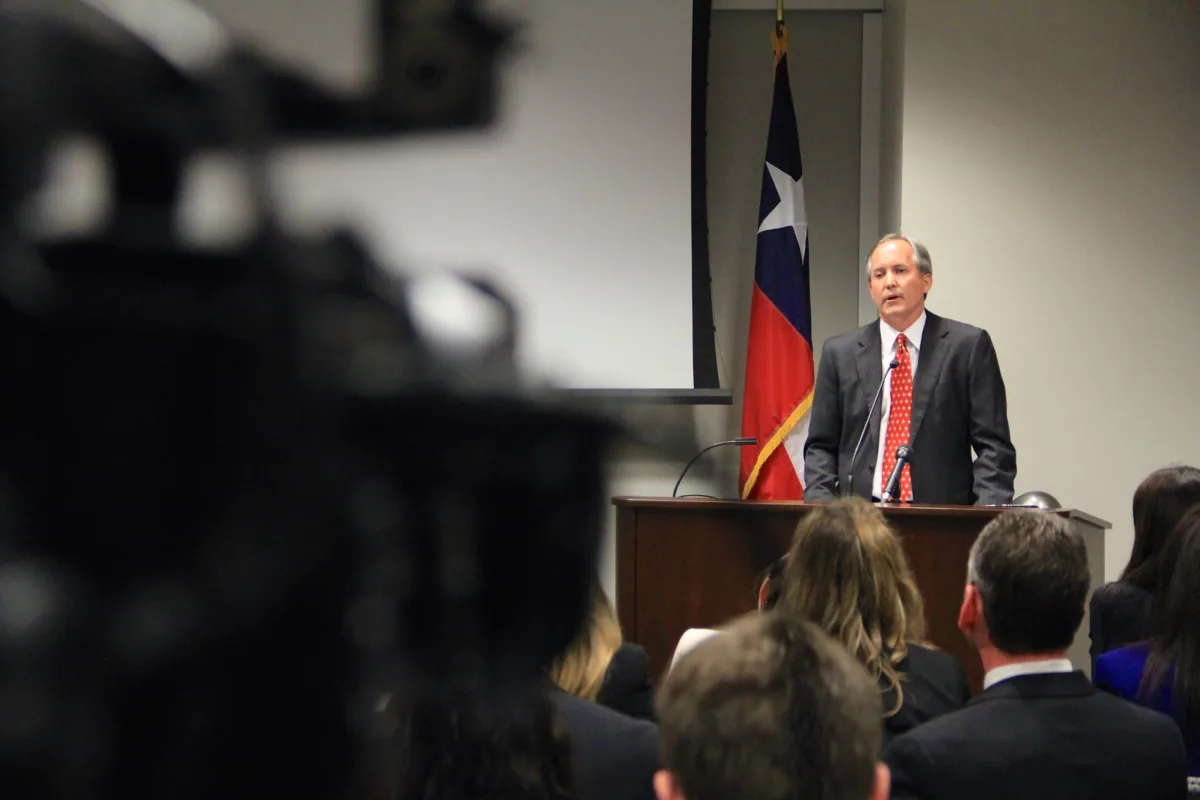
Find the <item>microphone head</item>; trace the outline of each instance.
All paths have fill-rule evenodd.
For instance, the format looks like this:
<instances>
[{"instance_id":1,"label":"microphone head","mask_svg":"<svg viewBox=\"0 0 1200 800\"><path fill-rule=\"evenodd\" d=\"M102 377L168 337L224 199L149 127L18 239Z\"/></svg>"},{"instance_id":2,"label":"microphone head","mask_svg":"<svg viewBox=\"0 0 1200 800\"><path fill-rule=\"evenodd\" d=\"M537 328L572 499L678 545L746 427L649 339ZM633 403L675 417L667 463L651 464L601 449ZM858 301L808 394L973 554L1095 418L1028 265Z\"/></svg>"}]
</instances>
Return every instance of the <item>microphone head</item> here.
<instances>
[{"instance_id":1,"label":"microphone head","mask_svg":"<svg viewBox=\"0 0 1200 800\"><path fill-rule=\"evenodd\" d=\"M913 455L913 451L908 445L903 445L897 448L896 455L896 460L910 460Z\"/></svg>"},{"instance_id":2,"label":"microphone head","mask_svg":"<svg viewBox=\"0 0 1200 800\"><path fill-rule=\"evenodd\" d=\"M893 358L888 365L888 369L895 369L899 363L898 359Z\"/></svg>"},{"instance_id":3,"label":"microphone head","mask_svg":"<svg viewBox=\"0 0 1200 800\"><path fill-rule=\"evenodd\" d=\"M757 445L758 441L757 437L739 437L734 440L734 443L740 446L753 446Z\"/></svg>"}]
</instances>

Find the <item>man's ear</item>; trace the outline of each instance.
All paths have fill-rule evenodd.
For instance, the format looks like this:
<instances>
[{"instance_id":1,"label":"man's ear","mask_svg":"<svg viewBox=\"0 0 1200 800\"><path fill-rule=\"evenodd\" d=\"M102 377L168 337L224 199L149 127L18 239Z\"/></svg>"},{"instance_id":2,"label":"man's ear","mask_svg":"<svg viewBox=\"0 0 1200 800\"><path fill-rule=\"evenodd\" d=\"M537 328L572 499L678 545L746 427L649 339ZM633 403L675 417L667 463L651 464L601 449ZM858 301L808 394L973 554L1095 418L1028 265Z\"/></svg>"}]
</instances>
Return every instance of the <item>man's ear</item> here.
<instances>
[{"instance_id":1,"label":"man's ear","mask_svg":"<svg viewBox=\"0 0 1200 800\"><path fill-rule=\"evenodd\" d=\"M890 769L882 762L877 762L876 768L875 780L871 795L869 800L888 800L890 793Z\"/></svg>"},{"instance_id":2,"label":"man's ear","mask_svg":"<svg viewBox=\"0 0 1200 800\"><path fill-rule=\"evenodd\" d=\"M982 609L981 600L977 587L968 583L964 590L964 595L957 622L958 629L969 635L975 628L981 615Z\"/></svg>"},{"instance_id":3,"label":"man's ear","mask_svg":"<svg viewBox=\"0 0 1200 800\"><path fill-rule=\"evenodd\" d=\"M686 800L679 781L676 775L669 770L661 769L656 772L654 779L654 786L658 800Z\"/></svg>"}]
</instances>

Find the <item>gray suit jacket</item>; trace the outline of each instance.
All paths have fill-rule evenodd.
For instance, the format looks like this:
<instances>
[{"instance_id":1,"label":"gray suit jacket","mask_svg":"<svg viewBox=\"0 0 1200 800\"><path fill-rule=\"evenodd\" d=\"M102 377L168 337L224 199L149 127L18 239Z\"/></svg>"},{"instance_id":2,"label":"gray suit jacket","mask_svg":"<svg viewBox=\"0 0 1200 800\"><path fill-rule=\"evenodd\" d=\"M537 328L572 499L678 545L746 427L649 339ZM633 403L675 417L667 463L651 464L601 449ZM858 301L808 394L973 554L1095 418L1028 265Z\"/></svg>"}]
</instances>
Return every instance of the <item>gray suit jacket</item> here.
<instances>
[{"instance_id":1,"label":"gray suit jacket","mask_svg":"<svg viewBox=\"0 0 1200 800\"><path fill-rule=\"evenodd\" d=\"M936 504L992 504L1012 501L1017 455L1010 439L1005 389L993 343L985 330L927 313L914 389L911 428L913 502ZM877 320L855 331L829 339L824 345L818 367L809 432L805 450L805 500L818 501L835 499L847 484L853 450L867 419L867 411L883 377L882 346ZM870 421L870 427L854 465L853 492L870 500L873 473L880 440L881 408L877 405Z\"/></svg>"}]
</instances>

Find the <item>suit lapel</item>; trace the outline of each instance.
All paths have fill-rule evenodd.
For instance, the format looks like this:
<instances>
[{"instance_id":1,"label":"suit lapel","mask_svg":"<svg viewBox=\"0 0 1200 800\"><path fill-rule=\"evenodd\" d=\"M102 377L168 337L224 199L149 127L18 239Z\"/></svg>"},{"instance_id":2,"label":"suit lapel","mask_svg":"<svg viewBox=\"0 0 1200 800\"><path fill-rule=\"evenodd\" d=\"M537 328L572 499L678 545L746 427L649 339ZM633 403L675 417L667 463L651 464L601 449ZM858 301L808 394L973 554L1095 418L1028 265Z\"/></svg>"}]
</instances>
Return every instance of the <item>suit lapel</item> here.
<instances>
[{"instance_id":1,"label":"suit lapel","mask_svg":"<svg viewBox=\"0 0 1200 800\"><path fill-rule=\"evenodd\" d=\"M860 389L863 394L864 409L869 409L882 380L882 348L879 321L864 327L859 338L856 364ZM873 453L878 450L880 423L879 408L870 419L870 442L864 442L862 452Z\"/></svg>"},{"instance_id":2,"label":"suit lapel","mask_svg":"<svg viewBox=\"0 0 1200 800\"><path fill-rule=\"evenodd\" d=\"M948 329L941 324L941 318L927 311L926 327L923 333L915 382L909 442L914 442L919 432L925 413L928 408L948 352Z\"/></svg>"}]
</instances>

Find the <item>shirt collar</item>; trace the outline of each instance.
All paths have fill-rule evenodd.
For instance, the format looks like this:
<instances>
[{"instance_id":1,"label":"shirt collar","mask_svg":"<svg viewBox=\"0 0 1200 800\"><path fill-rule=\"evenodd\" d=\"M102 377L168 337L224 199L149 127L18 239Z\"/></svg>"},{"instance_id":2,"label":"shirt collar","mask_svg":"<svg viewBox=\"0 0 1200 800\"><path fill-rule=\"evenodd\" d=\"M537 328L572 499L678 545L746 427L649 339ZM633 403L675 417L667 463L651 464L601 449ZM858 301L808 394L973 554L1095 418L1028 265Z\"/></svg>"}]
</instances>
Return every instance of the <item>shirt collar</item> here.
<instances>
[{"instance_id":1,"label":"shirt collar","mask_svg":"<svg viewBox=\"0 0 1200 800\"><path fill-rule=\"evenodd\" d=\"M1016 663L994 668L985 674L983 684L984 691L996 684L1014 677L1039 674L1070 673L1075 670L1069 659L1063 658Z\"/></svg>"},{"instance_id":2,"label":"shirt collar","mask_svg":"<svg viewBox=\"0 0 1200 800\"><path fill-rule=\"evenodd\" d=\"M923 310L917 319L904 333L908 341L916 351L920 352L922 338L927 319L927 312ZM890 357L894 352L896 337L902 332L896 330L880 317L881 343L883 347L882 353Z\"/></svg>"}]
</instances>

